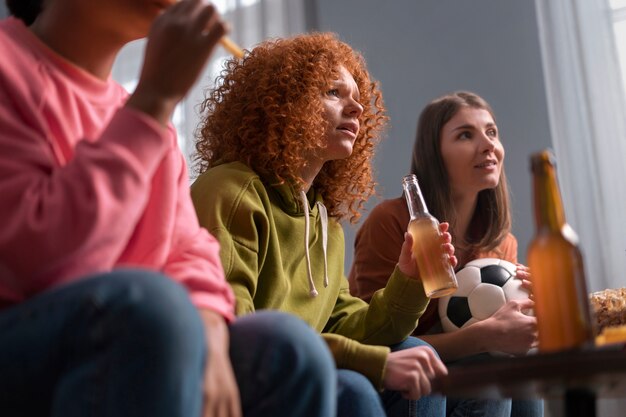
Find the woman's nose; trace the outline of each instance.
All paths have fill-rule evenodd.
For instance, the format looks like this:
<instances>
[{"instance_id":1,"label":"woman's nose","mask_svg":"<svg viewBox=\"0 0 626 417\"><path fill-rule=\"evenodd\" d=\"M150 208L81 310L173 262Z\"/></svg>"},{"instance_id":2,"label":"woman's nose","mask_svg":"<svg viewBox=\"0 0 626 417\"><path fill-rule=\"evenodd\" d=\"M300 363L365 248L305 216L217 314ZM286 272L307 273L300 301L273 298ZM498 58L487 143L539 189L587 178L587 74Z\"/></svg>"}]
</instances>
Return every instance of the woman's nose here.
<instances>
[{"instance_id":1,"label":"woman's nose","mask_svg":"<svg viewBox=\"0 0 626 417\"><path fill-rule=\"evenodd\" d=\"M344 108L344 112L349 115L358 118L363 112L363 106L357 101L352 98L348 98L348 102Z\"/></svg>"},{"instance_id":2,"label":"woman's nose","mask_svg":"<svg viewBox=\"0 0 626 417\"><path fill-rule=\"evenodd\" d=\"M492 152L494 151L496 146L495 140L496 139L486 134L482 134L481 137L481 148L482 152Z\"/></svg>"}]
</instances>

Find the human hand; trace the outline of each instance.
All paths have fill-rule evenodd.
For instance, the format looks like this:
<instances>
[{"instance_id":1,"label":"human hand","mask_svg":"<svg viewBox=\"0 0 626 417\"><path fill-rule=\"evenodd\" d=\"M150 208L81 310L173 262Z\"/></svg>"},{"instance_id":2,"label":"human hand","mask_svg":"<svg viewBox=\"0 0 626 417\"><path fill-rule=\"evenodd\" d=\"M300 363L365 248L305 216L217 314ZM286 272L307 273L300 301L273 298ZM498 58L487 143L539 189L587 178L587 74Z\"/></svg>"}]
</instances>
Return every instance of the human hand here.
<instances>
[{"instance_id":1,"label":"human hand","mask_svg":"<svg viewBox=\"0 0 626 417\"><path fill-rule=\"evenodd\" d=\"M508 302L499 309L490 317L474 325L482 328L484 332L478 337L485 341L485 349L488 351L495 351L502 352L513 355L523 355L527 353L529 349L536 346L538 341L537 336L537 324L536 317L524 314L523 311L532 309L534 302L529 299L524 300L512 300Z\"/></svg>"},{"instance_id":2,"label":"human hand","mask_svg":"<svg viewBox=\"0 0 626 417\"><path fill-rule=\"evenodd\" d=\"M439 223L439 231L441 235L442 239L442 244L445 252L448 256L450 264L454 268L458 265L458 261L454 254L455 252L455 248L452 244L452 236L448 231L449 227L449 223L445 222Z\"/></svg>"},{"instance_id":3,"label":"human hand","mask_svg":"<svg viewBox=\"0 0 626 417\"><path fill-rule=\"evenodd\" d=\"M447 375L447 368L430 347L426 346L419 346L390 353L388 357L383 380L383 384L386 389L400 392L404 398L415 400L430 393L432 389L432 380L437 377Z\"/></svg>"},{"instance_id":4,"label":"human hand","mask_svg":"<svg viewBox=\"0 0 626 417\"><path fill-rule=\"evenodd\" d=\"M522 280L522 287L530 293L531 299L533 294L532 291L532 286L530 268L520 263L516 263L516 273L515 278Z\"/></svg>"},{"instance_id":5,"label":"human hand","mask_svg":"<svg viewBox=\"0 0 626 417\"><path fill-rule=\"evenodd\" d=\"M221 316L211 311L201 310L201 316L205 324L207 336L207 361L204 373L203 398L203 404L202 417L242 417L239 391L230 360L228 344L229 338L228 329Z\"/></svg>"},{"instance_id":6,"label":"human hand","mask_svg":"<svg viewBox=\"0 0 626 417\"><path fill-rule=\"evenodd\" d=\"M403 244L401 248L401 252L398 261L398 267L405 275L419 279L419 272L415 258L412 253L413 239L412 234L405 232ZM455 249L451 242L452 238L448 230L449 224L445 222L439 224L439 231L441 235L441 242L443 251L448 257L450 263L453 268L459 263L454 253Z\"/></svg>"},{"instance_id":7,"label":"human hand","mask_svg":"<svg viewBox=\"0 0 626 417\"><path fill-rule=\"evenodd\" d=\"M226 28L214 6L202 0L183 0L172 6L155 19L149 33L141 75L136 89L126 104L150 115L163 125L167 124L176 105L187 93L196 81L217 43L226 32Z\"/></svg>"}]
</instances>

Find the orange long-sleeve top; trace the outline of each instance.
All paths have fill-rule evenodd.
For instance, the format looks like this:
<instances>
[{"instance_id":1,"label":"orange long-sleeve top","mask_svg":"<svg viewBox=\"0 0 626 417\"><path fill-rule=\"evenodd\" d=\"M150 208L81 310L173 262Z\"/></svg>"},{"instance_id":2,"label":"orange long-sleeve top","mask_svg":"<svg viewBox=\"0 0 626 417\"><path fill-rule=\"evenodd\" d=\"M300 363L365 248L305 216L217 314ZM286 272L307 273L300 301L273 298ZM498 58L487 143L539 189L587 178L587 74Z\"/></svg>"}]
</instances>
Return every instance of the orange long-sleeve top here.
<instances>
[{"instance_id":1,"label":"orange long-sleeve top","mask_svg":"<svg viewBox=\"0 0 626 417\"><path fill-rule=\"evenodd\" d=\"M410 218L404 197L383 201L374 208L360 227L355 239L354 259L349 275L350 292L354 295L369 301L375 291L385 286L389 277L396 266ZM501 244L493 251L479 253L466 260L491 257L503 259L513 263L517 263L517 240L512 234L508 234ZM431 299L427 309L421 317L414 334L419 335L427 333L439 319L436 299ZM460 268L464 265L460 264L456 268Z\"/></svg>"}]
</instances>

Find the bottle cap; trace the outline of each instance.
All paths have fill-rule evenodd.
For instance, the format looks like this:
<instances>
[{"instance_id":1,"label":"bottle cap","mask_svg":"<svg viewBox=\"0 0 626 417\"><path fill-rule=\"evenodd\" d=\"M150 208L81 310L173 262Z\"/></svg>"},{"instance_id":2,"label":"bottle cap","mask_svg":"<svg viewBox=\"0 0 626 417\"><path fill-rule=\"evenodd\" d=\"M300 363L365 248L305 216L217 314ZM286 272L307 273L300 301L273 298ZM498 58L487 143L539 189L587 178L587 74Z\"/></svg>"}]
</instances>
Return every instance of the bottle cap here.
<instances>
[{"instance_id":1,"label":"bottle cap","mask_svg":"<svg viewBox=\"0 0 626 417\"><path fill-rule=\"evenodd\" d=\"M556 166L556 159L554 154L552 150L548 148L532 154L530 159L532 172L541 172L545 170L546 166Z\"/></svg>"}]
</instances>

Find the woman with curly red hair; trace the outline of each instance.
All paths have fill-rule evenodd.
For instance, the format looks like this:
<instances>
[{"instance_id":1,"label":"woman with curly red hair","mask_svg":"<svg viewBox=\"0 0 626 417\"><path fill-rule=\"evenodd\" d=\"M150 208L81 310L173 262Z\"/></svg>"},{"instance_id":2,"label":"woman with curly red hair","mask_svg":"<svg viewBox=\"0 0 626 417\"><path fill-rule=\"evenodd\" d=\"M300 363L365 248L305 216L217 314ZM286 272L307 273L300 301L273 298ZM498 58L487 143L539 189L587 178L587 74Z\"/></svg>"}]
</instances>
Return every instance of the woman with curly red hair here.
<instances>
[{"instance_id":1,"label":"woman with curly red hair","mask_svg":"<svg viewBox=\"0 0 626 417\"><path fill-rule=\"evenodd\" d=\"M371 163L377 141L386 120L381 92L371 79L362 56L331 34L311 34L264 42L246 55L242 61L230 60L218 86L203 103L204 118L200 126L197 146L200 175L192 187L192 196L200 221L221 242L221 255L227 279L235 291L237 315L244 315L260 309L275 309L292 313L302 318L323 335L334 355L338 371L338 416L418 415L443 415L446 401L440 397L422 397L431 391L431 379L446 373L446 369L429 346L415 338L409 338L428 302L410 253L411 237L407 235L399 260L386 288L375 294L371 305L349 294L348 283L343 274L344 240L340 220L358 220L360 207L374 192ZM451 256L454 251L446 232L442 243Z\"/></svg>"}]
</instances>

